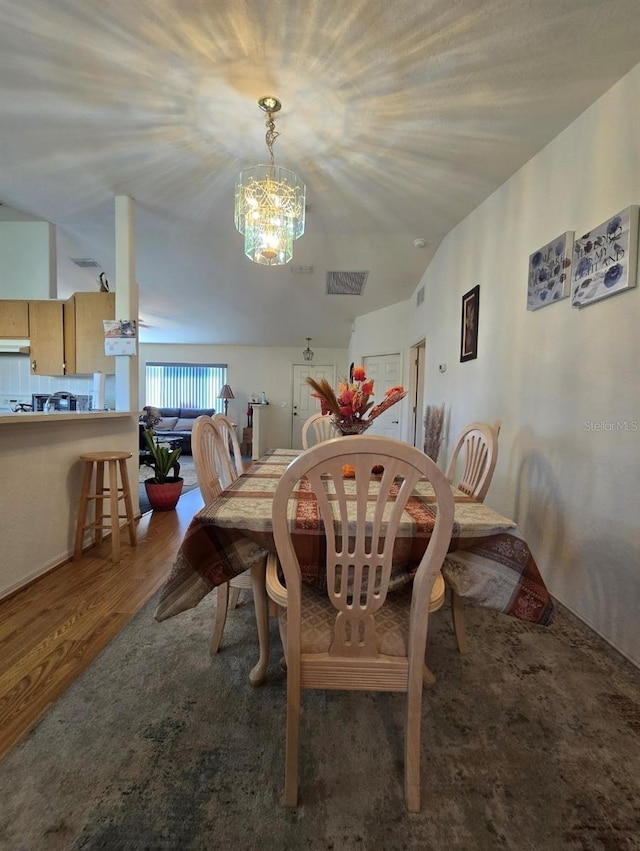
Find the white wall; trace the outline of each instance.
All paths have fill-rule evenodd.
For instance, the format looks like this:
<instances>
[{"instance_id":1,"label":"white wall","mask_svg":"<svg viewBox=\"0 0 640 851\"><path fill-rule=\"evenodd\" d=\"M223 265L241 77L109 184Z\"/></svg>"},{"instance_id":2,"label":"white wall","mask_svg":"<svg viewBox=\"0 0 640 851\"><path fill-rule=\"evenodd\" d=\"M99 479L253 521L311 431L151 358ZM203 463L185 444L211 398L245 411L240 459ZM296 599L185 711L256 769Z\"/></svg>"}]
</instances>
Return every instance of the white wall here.
<instances>
[{"instance_id":1,"label":"white wall","mask_svg":"<svg viewBox=\"0 0 640 851\"><path fill-rule=\"evenodd\" d=\"M636 67L446 237L424 276L425 301L418 309L414 298L389 312L391 331L386 348L427 337L426 404L446 403L450 416L449 446L467 421L502 419L498 467L486 502L517 520L552 594L640 667L640 387L640 287L576 310L567 299L533 312L526 310L528 255L568 229L579 236L629 205L640 203L640 66ZM480 283L478 359L459 363L461 296ZM370 335L386 342L387 310L357 320L349 355L362 351ZM406 310L407 326L403 333L397 332L397 310ZM438 363L447 363L447 372L438 373Z\"/></svg>"},{"instance_id":2,"label":"white wall","mask_svg":"<svg viewBox=\"0 0 640 851\"><path fill-rule=\"evenodd\" d=\"M252 393L259 395L264 391L270 403L267 424L269 444L273 447L290 448L291 432L291 386L293 365L304 363L301 348L163 344L140 344L140 396L144 397L146 362L195 363L224 363L228 365L227 378L236 398L230 401L228 415L239 427L239 436L247 424L246 409ZM335 364L338 375L348 374L347 353L345 349L323 349L314 347L314 365ZM223 403L220 399L216 409L223 413Z\"/></svg>"},{"instance_id":3,"label":"white wall","mask_svg":"<svg viewBox=\"0 0 640 851\"><path fill-rule=\"evenodd\" d=\"M47 222L37 221L12 221L0 220L0 298L23 299L46 299L56 297L56 227Z\"/></svg>"}]
</instances>

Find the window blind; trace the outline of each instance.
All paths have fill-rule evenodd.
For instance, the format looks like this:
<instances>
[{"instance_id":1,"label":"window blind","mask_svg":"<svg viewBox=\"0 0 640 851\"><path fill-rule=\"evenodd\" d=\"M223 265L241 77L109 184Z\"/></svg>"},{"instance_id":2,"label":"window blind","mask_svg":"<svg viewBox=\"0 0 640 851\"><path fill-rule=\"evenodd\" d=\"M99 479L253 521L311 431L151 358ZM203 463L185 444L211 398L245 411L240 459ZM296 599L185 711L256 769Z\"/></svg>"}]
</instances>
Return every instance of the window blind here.
<instances>
[{"instance_id":1,"label":"window blind","mask_svg":"<svg viewBox=\"0 0 640 851\"><path fill-rule=\"evenodd\" d=\"M218 396L223 386L227 381L227 364L146 363L146 387L145 404L161 408L175 407L204 408L216 408L220 403Z\"/></svg>"}]
</instances>

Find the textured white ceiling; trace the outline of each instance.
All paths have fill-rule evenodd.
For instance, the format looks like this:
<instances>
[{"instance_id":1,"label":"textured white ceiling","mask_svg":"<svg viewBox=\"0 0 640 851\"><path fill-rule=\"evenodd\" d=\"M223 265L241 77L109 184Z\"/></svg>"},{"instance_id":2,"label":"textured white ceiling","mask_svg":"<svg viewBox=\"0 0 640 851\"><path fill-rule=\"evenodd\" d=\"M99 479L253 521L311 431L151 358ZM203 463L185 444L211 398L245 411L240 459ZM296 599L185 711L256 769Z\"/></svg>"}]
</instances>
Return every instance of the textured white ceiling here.
<instances>
[{"instance_id":1,"label":"textured white ceiling","mask_svg":"<svg viewBox=\"0 0 640 851\"><path fill-rule=\"evenodd\" d=\"M285 345L347 346L353 318L410 296L444 235L640 60L639 0L0 0L0 202L58 225L60 292L74 289L79 272L69 261L70 256L93 256L109 276L113 274L114 196L125 193L136 200L137 264L144 341ZM256 100L267 93L284 103L277 120L276 163L295 170L307 183L307 232L295 245L293 266L313 266L313 275L255 266L242 255L242 239L233 228L233 185L238 170L265 160L264 119ZM363 296L326 296L326 271L370 271ZM417 237L426 239L426 249L412 246Z\"/></svg>"}]
</instances>

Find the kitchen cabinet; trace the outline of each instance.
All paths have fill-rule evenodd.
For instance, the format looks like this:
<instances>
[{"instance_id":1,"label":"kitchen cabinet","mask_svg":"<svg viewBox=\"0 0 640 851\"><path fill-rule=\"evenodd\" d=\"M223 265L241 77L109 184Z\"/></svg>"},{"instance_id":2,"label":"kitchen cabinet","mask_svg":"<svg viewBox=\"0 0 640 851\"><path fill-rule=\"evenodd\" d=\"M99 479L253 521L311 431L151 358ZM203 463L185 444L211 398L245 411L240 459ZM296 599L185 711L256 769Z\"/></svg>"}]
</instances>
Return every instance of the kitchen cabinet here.
<instances>
[{"instance_id":1,"label":"kitchen cabinet","mask_svg":"<svg viewBox=\"0 0 640 851\"><path fill-rule=\"evenodd\" d=\"M41 375L91 374L95 372L110 374L115 373L115 359L104 355L104 338L103 319L115 319L115 293L78 292L66 301L49 300L29 302L29 332L31 356L31 373Z\"/></svg>"},{"instance_id":2,"label":"kitchen cabinet","mask_svg":"<svg viewBox=\"0 0 640 851\"><path fill-rule=\"evenodd\" d=\"M65 375L64 346L64 302L53 300L29 301L29 328L31 367L31 373L41 375Z\"/></svg>"},{"instance_id":3,"label":"kitchen cabinet","mask_svg":"<svg viewBox=\"0 0 640 851\"><path fill-rule=\"evenodd\" d=\"M87 292L77 292L64 305L64 340L66 367L66 374L88 374L99 372L106 374L115 374L115 357L104 355L104 335L103 320L115 319L115 293Z\"/></svg>"},{"instance_id":4,"label":"kitchen cabinet","mask_svg":"<svg viewBox=\"0 0 640 851\"><path fill-rule=\"evenodd\" d=\"M29 332L28 313L28 300L20 300L2 299L0 302L0 338L5 338L12 339L28 337Z\"/></svg>"}]
</instances>

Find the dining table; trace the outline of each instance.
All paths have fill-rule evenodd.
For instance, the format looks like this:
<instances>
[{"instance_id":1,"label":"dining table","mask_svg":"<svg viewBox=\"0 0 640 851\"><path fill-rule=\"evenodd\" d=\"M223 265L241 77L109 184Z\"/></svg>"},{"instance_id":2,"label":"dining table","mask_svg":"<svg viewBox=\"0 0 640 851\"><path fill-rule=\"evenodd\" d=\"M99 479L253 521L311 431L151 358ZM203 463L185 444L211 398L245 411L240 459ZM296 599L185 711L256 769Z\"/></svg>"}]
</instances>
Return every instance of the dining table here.
<instances>
[{"instance_id":1,"label":"dining table","mask_svg":"<svg viewBox=\"0 0 640 851\"><path fill-rule=\"evenodd\" d=\"M266 561L270 553L276 553L272 524L272 500L280 478L287 467L302 450L276 448L266 452L214 500L194 515L184 536L171 572L162 588L154 616L157 621L162 621L194 607L218 586L251 569L260 649L258 661L250 672L250 682L256 686L264 680L268 663L268 603L265 584ZM455 505L453 530L450 546L442 568L445 580L465 601L501 612L527 622L548 626L553 619L553 603L530 550L515 522L452 486ZM432 533L437 513L437 506L432 486L425 480L417 483L403 514L394 546L391 591L411 581ZM312 492L301 481L288 508L293 541L299 560L303 581L322 587L326 582L324 558L324 533Z\"/></svg>"}]
</instances>

